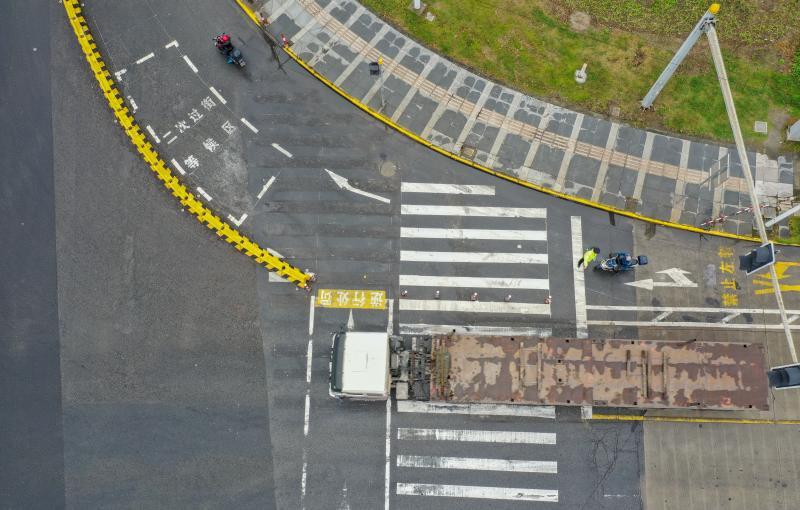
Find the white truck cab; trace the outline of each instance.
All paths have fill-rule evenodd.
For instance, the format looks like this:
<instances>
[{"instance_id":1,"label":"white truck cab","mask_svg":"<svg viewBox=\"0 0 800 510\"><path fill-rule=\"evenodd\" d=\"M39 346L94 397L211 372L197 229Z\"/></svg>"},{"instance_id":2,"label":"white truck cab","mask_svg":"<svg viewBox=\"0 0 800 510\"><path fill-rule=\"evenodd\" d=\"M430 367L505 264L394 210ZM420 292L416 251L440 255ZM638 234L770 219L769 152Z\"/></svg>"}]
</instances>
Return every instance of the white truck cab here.
<instances>
[{"instance_id":1,"label":"white truck cab","mask_svg":"<svg viewBox=\"0 0 800 510\"><path fill-rule=\"evenodd\" d=\"M330 395L337 398L368 400L387 400L391 394L390 351L389 335L385 332L364 332L342 331L333 334L330 369Z\"/></svg>"}]
</instances>

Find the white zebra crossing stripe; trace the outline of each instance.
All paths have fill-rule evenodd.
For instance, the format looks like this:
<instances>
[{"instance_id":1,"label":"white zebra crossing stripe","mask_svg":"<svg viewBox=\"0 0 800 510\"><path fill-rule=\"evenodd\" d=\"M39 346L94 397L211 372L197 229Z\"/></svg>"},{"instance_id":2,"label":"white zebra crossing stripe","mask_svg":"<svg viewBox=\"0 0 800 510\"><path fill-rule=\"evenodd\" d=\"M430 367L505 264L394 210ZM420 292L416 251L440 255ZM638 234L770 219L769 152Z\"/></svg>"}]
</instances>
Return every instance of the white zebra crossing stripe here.
<instances>
[{"instance_id":1,"label":"white zebra crossing stripe","mask_svg":"<svg viewBox=\"0 0 800 510\"><path fill-rule=\"evenodd\" d=\"M452 252L430 251L420 251L402 250L400 254L400 260L410 262L431 262L454 263L493 263L538 264L548 264L548 257L547 253L501 253L479 252Z\"/></svg>"},{"instance_id":2,"label":"white zebra crossing stripe","mask_svg":"<svg viewBox=\"0 0 800 510\"><path fill-rule=\"evenodd\" d=\"M413 323L399 323L400 334L411 335L423 335L446 334L454 333L459 334L465 334L475 336L525 336L548 337L552 336L552 330L549 328L537 328L494 326L458 325L435 324Z\"/></svg>"},{"instance_id":3,"label":"white zebra crossing stripe","mask_svg":"<svg viewBox=\"0 0 800 510\"><path fill-rule=\"evenodd\" d=\"M403 483L396 483L396 494L405 495L451 497L506 500L546 502L558 502L558 490L547 490L516 488L492 487L433 484Z\"/></svg>"},{"instance_id":4,"label":"white zebra crossing stripe","mask_svg":"<svg viewBox=\"0 0 800 510\"><path fill-rule=\"evenodd\" d=\"M408 238L429 238L450 239L480 239L485 240L546 241L547 237L547 231L529 230L500 230L478 229L453 229L401 227L401 237Z\"/></svg>"},{"instance_id":5,"label":"white zebra crossing stripe","mask_svg":"<svg viewBox=\"0 0 800 510\"><path fill-rule=\"evenodd\" d=\"M404 299L400 301L399 308L403 311L428 311L506 314L550 315L550 305L541 303L490 302L476 301L423 300Z\"/></svg>"},{"instance_id":6,"label":"white zebra crossing stripe","mask_svg":"<svg viewBox=\"0 0 800 510\"><path fill-rule=\"evenodd\" d=\"M442 276L412 275L402 274L398 278L401 286L447 287L466 288L488 288L511 289L528 289L547 290L549 287L549 281L545 279L511 278L495 278Z\"/></svg>"},{"instance_id":7,"label":"white zebra crossing stripe","mask_svg":"<svg viewBox=\"0 0 800 510\"><path fill-rule=\"evenodd\" d=\"M476 416L510 416L534 418L556 419L555 406L538 406L507 404L484 404L480 403L464 404L459 404L444 402L406 401L399 400L397 404L397 411L403 413L451 414L460 414Z\"/></svg>"},{"instance_id":8,"label":"white zebra crossing stripe","mask_svg":"<svg viewBox=\"0 0 800 510\"><path fill-rule=\"evenodd\" d=\"M421 183L401 182L401 192L408 193L455 194L484 195L495 195L495 186L477 185L448 184L430 183Z\"/></svg>"},{"instance_id":9,"label":"white zebra crossing stripe","mask_svg":"<svg viewBox=\"0 0 800 510\"><path fill-rule=\"evenodd\" d=\"M557 474L557 461L516 460L485 458L474 458L404 455L397 455L396 465L400 467L468 470L531 473Z\"/></svg>"},{"instance_id":10,"label":"white zebra crossing stripe","mask_svg":"<svg viewBox=\"0 0 800 510\"><path fill-rule=\"evenodd\" d=\"M472 442L518 444L541 444L556 445L556 433L549 433L510 431L441 429L419 428L397 428L397 440L426 440Z\"/></svg>"},{"instance_id":11,"label":"white zebra crossing stripe","mask_svg":"<svg viewBox=\"0 0 800 510\"><path fill-rule=\"evenodd\" d=\"M494 217L515 218L526 218L547 219L547 210L543 208L490 207L474 206L453 206L431 205L421 205L401 204L401 214L405 215L466 216Z\"/></svg>"}]
</instances>

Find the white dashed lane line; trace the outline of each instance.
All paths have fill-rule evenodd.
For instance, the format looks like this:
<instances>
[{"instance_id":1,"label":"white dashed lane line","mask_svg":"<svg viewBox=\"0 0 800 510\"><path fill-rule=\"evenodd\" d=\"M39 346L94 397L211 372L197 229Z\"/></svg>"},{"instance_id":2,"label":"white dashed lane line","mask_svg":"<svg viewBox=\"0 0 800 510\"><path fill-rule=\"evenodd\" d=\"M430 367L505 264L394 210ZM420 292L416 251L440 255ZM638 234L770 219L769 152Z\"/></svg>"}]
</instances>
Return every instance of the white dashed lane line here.
<instances>
[{"instance_id":1,"label":"white dashed lane line","mask_svg":"<svg viewBox=\"0 0 800 510\"><path fill-rule=\"evenodd\" d=\"M153 129L150 125L146 125L146 129L153 138L154 139L156 143L160 143L160 138L158 137Z\"/></svg>"},{"instance_id":2,"label":"white dashed lane line","mask_svg":"<svg viewBox=\"0 0 800 510\"><path fill-rule=\"evenodd\" d=\"M257 199L260 200L272 185L273 184L275 180L275 176L271 176L267 183L264 186L260 191L257 196Z\"/></svg>"},{"instance_id":3,"label":"white dashed lane line","mask_svg":"<svg viewBox=\"0 0 800 510\"><path fill-rule=\"evenodd\" d=\"M241 118L240 121L252 131L257 134L259 132L257 128L250 123L246 118Z\"/></svg>"},{"instance_id":4,"label":"white dashed lane line","mask_svg":"<svg viewBox=\"0 0 800 510\"><path fill-rule=\"evenodd\" d=\"M174 159L172 159L171 162L173 166L181 175L185 175L186 173L179 163Z\"/></svg>"},{"instance_id":5,"label":"white dashed lane line","mask_svg":"<svg viewBox=\"0 0 800 510\"><path fill-rule=\"evenodd\" d=\"M187 64L194 73L198 73L198 69L196 67L192 62L187 55L184 55L183 58Z\"/></svg>"},{"instance_id":6,"label":"white dashed lane line","mask_svg":"<svg viewBox=\"0 0 800 510\"><path fill-rule=\"evenodd\" d=\"M154 57L154 53L151 52L150 54L146 55L138 60L136 62L137 65L141 64Z\"/></svg>"},{"instance_id":7,"label":"white dashed lane line","mask_svg":"<svg viewBox=\"0 0 800 510\"><path fill-rule=\"evenodd\" d=\"M197 191L209 202L213 200L211 196L202 188L201 187L197 187Z\"/></svg>"},{"instance_id":8,"label":"white dashed lane line","mask_svg":"<svg viewBox=\"0 0 800 510\"><path fill-rule=\"evenodd\" d=\"M293 158L293 155L288 151L276 143L272 143L271 146L289 158Z\"/></svg>"},{"instance_id":9,"label":"white dashed lane line","mask_svg":"<svg viewBox=\"0 0 800 510\"><path fill-rule=\"evenodd\" d=\"M212 86L208 88L210 89L210 91L215 95L222 104L227 104L227 102L221 94ZM243 121L244 123L244 119L242 119Z\"/></svg>"}]
</instances>

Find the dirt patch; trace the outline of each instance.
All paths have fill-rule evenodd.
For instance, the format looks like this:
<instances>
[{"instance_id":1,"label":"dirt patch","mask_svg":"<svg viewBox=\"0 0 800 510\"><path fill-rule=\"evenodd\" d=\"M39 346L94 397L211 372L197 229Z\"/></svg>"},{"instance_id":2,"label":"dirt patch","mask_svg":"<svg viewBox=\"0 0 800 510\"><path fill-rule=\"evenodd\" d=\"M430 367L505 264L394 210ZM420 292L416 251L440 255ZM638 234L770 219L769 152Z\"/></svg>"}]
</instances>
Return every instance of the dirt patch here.
<instances>
[{"instance_id":1,"label":"dirt patch","mask_svg":"<svg viewBox=\"0 0 800 510\"><path fill-rule=\"evenodd\" d=\"M770 109L768 115L768 122L769 128L766 142L764 144L765 151L769 157L776 158L780 153L782 138L786 129L790 116L785 110L779 109Z\"/></svg>"},{"instance_id":2,"label":"dirt patch","mask_svg":"<svg viewBox=\"0 0 800 510\"><path fill-rule=\"evenodd\" d=\"M571 29L577 32L583 32L587 30L591 25L591 16L585 12L579 11L575 11L570 15L569 20L570 25Z\"/></svg>"}]
</instances>

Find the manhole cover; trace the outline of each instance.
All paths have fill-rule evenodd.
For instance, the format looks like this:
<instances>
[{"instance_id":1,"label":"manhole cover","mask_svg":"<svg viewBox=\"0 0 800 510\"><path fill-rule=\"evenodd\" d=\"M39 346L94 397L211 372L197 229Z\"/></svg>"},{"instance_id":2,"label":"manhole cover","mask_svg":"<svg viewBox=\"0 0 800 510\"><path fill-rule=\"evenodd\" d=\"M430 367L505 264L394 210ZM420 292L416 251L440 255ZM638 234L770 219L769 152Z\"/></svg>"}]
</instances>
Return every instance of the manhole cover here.
<instances>
[{"instance_id":1,"label":"manhole cover","mask_svg":"<svg viewBox=\"0 0 800 510\"><path fill-rule=\"evenodd\" d=\"M395 163L389 161L385 161L380 164L379 172L382 176L387 177L393 177L396 173L397 168Z\"/></svg>"},{"instance_id":2,"label":"manhole cover","mask_svg":"<svg viewBox=\"0 0 800 510\"><path fill-rule=\"evenodd\" d=\"M461 148L460 153L461 157L472 160L474 160L475 157L477 152L476 148L467 145L463 145Z\"/></svg>"},{"instance_id":3,"label":"manhole cover","mask_svg":"<svg viewBox=\"0 0 800 510\"><path fill-rule=\"evenodd\" d=\"M760 133L767 134L768 132L768 127L767 122L761 121L755 121L754 128L754 129L756 133Z\"/></svg>"}]
</instances>

